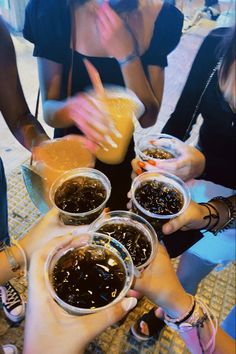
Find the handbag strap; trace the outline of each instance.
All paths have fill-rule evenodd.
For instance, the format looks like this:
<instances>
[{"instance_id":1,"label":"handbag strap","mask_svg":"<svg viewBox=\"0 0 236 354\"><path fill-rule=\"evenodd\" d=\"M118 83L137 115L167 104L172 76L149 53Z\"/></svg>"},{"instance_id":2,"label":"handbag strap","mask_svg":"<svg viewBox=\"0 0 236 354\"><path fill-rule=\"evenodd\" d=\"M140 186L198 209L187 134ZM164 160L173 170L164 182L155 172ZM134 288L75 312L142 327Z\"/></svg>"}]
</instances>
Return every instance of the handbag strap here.
<instances>
[{"instance_id":1,"label":"handbag strap","mask_svg":"<svg viewBox=\"0 0 236 354\"><path fill-rule=\"evenodd\" d=\"M199 108L202 101L202 99L206 91L214 76L220 67L222 63L223 58L220 58L219 60L213 69L209 77L208 78L204 88L197 103L193 114L187 129L186 130L183 140L184 141L186 141L188 139L190 132L192 128L192 125L197 117L197 116L199 112Z\"/></svg>"}]
</instances>

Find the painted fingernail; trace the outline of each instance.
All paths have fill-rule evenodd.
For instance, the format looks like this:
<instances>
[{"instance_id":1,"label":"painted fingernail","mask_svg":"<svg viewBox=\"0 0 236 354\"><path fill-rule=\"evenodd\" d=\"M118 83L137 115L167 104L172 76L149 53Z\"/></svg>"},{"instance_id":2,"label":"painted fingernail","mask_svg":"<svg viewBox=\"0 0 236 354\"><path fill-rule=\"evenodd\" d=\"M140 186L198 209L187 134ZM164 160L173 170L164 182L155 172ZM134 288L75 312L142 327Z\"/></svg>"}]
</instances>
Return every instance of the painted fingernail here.
<instances>
[{"instance_id":1,"label":"painted fingernail","mask_svg":"<svg viewBox=\"0 0 236 354\"><path fill-rule=\"evenodd\" d=\"M137 299L132 297L128 297L130 298L124 298L121 303L122 307L125 311L129 311L134 308L137 304Z\"/></svg>"},{"instance_id":2,"label":"painted fingernail","mask_svg":"<svg viewBox=\"0 0 236 354\"><path fill-rule=\"evenodd\" d=\"M105 135L105 137L104 137L107 143L113 147L113 148L117 148L118 146L109 135Z\"/></svg>"},{"instance_id":3,"label":"painted fingernail","mask_svg":"<svg viewBox=\"0 0 236 354\"><path fill-rule=\"evenodd\" d=\"M113 133L117 138L121 138L122 136L122 135L116 128L112 123L110 126L110 128Z\"/></svg>"},{"instance_id":4,"label":"painted fingernail","mask_svg":"<svg viewBox=\"0 0 236 354\"><path fill-rule=\"evenodd\" d=\"M138 161L138 164L140 168L145 168L145 163L141 161Z\"/></svg>"},{"instance_id":5,"label":"painted fingernail","mask_svg":"<svg viewBox=\"0 0 236 354\"><path fill-rule=\"evenodd\" d=\"M143 170L142 172L142 169L138 169L134 172L138 175L142 174Z\"/></svg>"},{"instance_id":6,"label":"painted fingernail","mask_svg":"<svg viewBox=\"0 0 236 354\"><path fill-rule=\"evenodd\" d=\"M157 144L156 143L156 140L150 140L149 143L153 145Z\"/></svg>"},{"instance_id":7,"label":"painted fingernail","mask_svg":"<svg viewBox=\"0 0 236 354\"><path fill-rule=\"evenodd\" d=\"M157 163L156 162L152 160L150 160L146 161L149 162L147 163L153 166L157 166Z\"/></svg>"}]
</instances>

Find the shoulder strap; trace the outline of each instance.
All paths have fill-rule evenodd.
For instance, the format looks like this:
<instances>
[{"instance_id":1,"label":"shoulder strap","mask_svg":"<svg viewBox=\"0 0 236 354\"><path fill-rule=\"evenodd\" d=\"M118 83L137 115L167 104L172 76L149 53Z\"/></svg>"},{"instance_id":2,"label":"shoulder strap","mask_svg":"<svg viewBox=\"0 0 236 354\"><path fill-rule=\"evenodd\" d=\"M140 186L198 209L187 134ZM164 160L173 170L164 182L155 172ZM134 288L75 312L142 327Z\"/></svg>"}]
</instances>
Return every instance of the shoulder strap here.
<instances>
[{"instance_id":1,"label":"shoulder strap","mask_svg":"<svg viewBox=\"0 0 236 354\"><path fill-rule=\"evenodd\" d=\"M220 67L222 63L222 58L221 58L213 69L209 77L208 78L204 88L197 103L193 114L187 129L186 130L183 140L184 141L186 141L188 138L192 128L192 126L197 117L197 116L199 113L199 108L202 101L202 99L208 87L211 82L213 77Z\"/></svg>"}]
</instances>

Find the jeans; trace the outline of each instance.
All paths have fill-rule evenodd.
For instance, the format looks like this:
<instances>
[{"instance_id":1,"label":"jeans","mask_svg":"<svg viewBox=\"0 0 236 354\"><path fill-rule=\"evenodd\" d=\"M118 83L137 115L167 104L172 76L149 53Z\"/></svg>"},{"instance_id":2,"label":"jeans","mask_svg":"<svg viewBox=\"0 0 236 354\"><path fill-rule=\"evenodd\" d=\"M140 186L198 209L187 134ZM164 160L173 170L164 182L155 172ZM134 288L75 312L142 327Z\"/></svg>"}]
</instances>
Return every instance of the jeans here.
<instances>
[{"instance_id":1,"label":"jeans","mask_svg":"<svg viewBox=\"0 0 236 354\"><path fill-rule=\"evenodd\" d=\"M7 197L7 188L5 175L4 168L1 158L0 159L0 243L4 242L9 245L10 241L8 229L8 216Z\"/></svg>"}]
</instances>

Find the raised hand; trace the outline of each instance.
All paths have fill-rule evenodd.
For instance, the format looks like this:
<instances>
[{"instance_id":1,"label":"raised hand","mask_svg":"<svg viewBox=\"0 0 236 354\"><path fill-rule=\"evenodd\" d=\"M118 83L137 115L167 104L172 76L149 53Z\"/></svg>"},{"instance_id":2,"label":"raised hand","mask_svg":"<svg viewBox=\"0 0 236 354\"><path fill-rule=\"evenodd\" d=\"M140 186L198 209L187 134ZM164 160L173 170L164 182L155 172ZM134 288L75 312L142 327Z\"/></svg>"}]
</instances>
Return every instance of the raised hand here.
<instances>
[{"instance_id":1,"label":"raised hand","mask_svg":"<svg viewBox=\"0 0 236 354\"><path fill-rule=\"evenodd\" d=\"M118 60L122 59L130 54L134 52L135 48L132 34L127 28L122 18L111 8L107 2L104 2L102 6L97 10L97 25L100 35L102 45L106 51L108 55L117 59Z\"/></svg>"}]
</instances>

